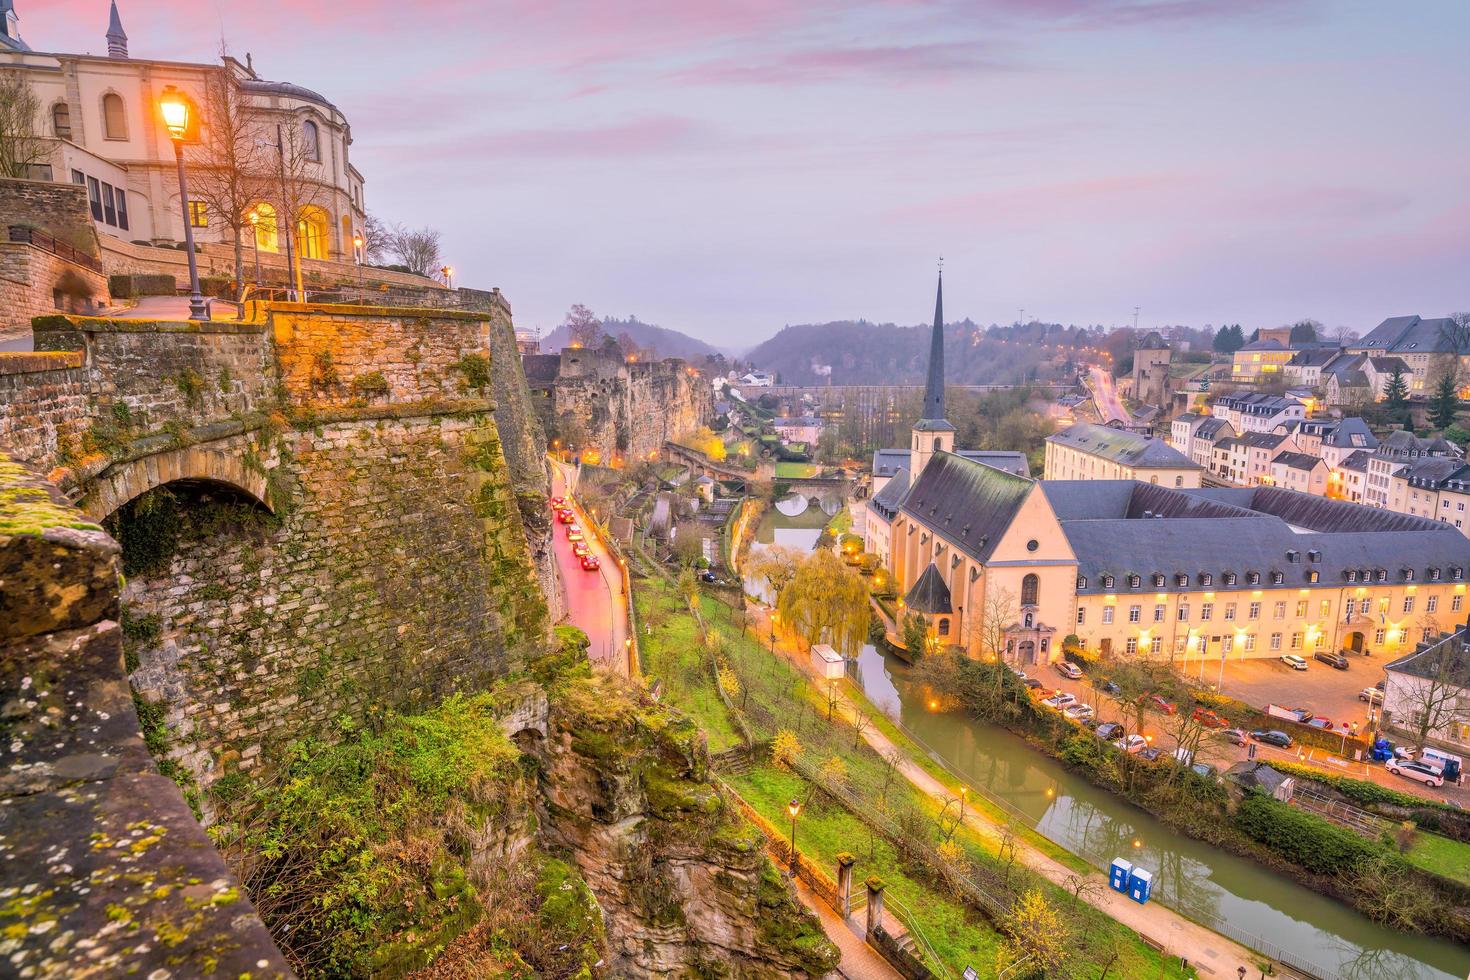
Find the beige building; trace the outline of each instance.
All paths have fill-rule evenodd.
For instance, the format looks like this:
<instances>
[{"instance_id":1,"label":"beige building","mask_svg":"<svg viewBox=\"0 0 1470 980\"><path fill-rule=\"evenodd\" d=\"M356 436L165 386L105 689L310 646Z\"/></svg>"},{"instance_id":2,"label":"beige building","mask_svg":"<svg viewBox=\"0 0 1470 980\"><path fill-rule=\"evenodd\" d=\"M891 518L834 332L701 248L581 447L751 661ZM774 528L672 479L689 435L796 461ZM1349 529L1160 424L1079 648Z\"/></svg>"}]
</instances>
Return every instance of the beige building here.
<instances>
[{"instance_id":1,"label":"beige building","mask_svg":"<svg viewBox=\"0 0 1470 980\"><path fill-rule=\"evenodd\" d=\"M1284 450L1271 459L1269 482L1274 486L1309 494L1326 495L1329 481L1329 468L1322 458L1304 453Z\"/></svg>"},{"instance_id":2,"label":"beige building","mask_svg":"<svg viewBox=\"0 0 1470 980\"><path fill-rule=\"evenodd\" d=\"M1044 478L1050 480L1127 479L1180 488L1200 487L1201 467L1164 441L1107 426L1081 422L1046 439Z\"/></svg>"},{"instance_id":3,"label":"beige building","mask_svg":"<svg viewBox=\"0 0 1470 980\"><path fill-rule=\"evenodd\" d=\"M1418 459L1397 469L1389 478L1388 509L1399 513L1428 518L1452 525L1463 534L1470 535L1470 469L1460 457L1430 457Z\"/></svg>"},{"instance_id":4,"label":"beige building","mask_svg":"<svg viewBox=\"0 0 1470 980\"><path fill-rule=\"evenodd\" d=\"M1231 380L1238 383L1251 384L1283 383L1286 379L1286 367L1298 352L1283 341L1260 339L1239 349L1232 356Z\"/></svg>"},{"instance_id":5,"label":"beige building","mask_svg":"<svg viewBox=\"0 0 1470 980\"><path fill-rule=\"evenodd\" d=\"M1173 352L1157 331L1151 331L1140 342L1133 355L1132 392L1135 401L1143 405L1168 406L1170 394L1170 366Z\"/></svg>"},{"instance_id":6,"label":"beige building","mask_svg":"<svg viewBox=\"0 0 1470 980\"><path fill-rule=\"evenodd\" d=\"M164 89L172 85L194 104L205 131L211 122L203 113L211 80L227 76L237 84L262 139L286 147L303 191L293 195L304 200L295 222L302 258L354 260L353 236L364 228L363 177L350 162L351 129L344 114L321 94L298 85L262 79L250 63L228 58L220 65L152 60L133 57L114 3L106 35L107 55L57 53L34 49L20 38L18 17L7 0L4 33L0 35L0 68L18 69L40 100L37 130L47 145L47 161L32 168L31 177L86 186L97 233L130 242L172 243L184 240L183 207L179 197L174 148L157 109ZM267 186L256 209L262 217L255 236L263 253L283 251L274 192ZM190 203L191 222L199 242L233 242L233 236L197 196ZM98 3L99 38L106 11Z\"/></svg>"},{"instance_id":7,"label":"beige building","mask_svg":"<svg viewBox=\"0 0 1470 980\"><path fill-rule=\"evenodd\" d=\"M1074 633L1086 648L1109 654L1209 661L1342 649L1396 654L1464 616L1465 570L1470 567L1470 542L1443 524L1269 486L1219 490L1182 490L1134 481L1031 481L942 452L920 476L894 516L890 567L907 603L936 622L940 638L978 657L1000 656L1024 665L1056 660L1058 639Z\"/></svg>"}]
</instances>

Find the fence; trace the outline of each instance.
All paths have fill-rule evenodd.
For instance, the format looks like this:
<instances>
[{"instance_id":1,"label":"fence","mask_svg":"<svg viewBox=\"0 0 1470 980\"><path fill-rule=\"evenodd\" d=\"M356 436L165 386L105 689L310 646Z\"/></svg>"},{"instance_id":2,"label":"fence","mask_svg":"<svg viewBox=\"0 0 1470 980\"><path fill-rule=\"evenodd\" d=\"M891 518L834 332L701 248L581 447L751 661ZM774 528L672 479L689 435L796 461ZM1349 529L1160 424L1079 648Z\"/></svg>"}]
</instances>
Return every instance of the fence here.
<instances>
[{"instance_id":1,"label":"fence","mask_svg":"<svg viewBox=\"0 0 1470 980\"><path fill-rule=\"evenodd\" d=\"M1302 808L1371 838L1376 838L1382 831L1393 829L1393 822L1362 809L1318 793L1299 784L1294 787L1291 802Z\"/></svg>"},{"instance_id":2,"label":"fence","mask_svg":"<svg viewBox=\"0 0 1470 980\"><path fill-rule=\"evenodd\" d=\"M22 226L8 226L8 241L28 244L98 273L103 273L102 264L98 259L38 230Z\"/></svg>"}]
</instances>

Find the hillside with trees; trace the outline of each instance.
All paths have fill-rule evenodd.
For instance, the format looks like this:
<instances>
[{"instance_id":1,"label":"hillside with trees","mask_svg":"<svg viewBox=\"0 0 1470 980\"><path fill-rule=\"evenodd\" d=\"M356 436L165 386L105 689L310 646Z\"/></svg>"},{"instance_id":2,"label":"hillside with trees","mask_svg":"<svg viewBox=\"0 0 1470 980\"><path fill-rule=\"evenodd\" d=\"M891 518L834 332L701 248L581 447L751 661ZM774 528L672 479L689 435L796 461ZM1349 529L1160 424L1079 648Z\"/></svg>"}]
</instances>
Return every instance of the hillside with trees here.
<instances>
[{"instance_id":1,"label":"hillside with trees","mask_svg":"<svg viewBox=\"0 0 1470 980\"><path fill-rule=\"evenodd\" d=\"M635 315L624 319L603 316L599 322L600 338L590 345L581 337L584 346L596 346L604 336L614 338L625 352L635 352L659 358L676 357L696 362L720 352L714 346L676 330L642 322ZM569 345L574 339L571 323L562 323L541 340L543 350L555 351Z\"/></svg>"}]
</instances>

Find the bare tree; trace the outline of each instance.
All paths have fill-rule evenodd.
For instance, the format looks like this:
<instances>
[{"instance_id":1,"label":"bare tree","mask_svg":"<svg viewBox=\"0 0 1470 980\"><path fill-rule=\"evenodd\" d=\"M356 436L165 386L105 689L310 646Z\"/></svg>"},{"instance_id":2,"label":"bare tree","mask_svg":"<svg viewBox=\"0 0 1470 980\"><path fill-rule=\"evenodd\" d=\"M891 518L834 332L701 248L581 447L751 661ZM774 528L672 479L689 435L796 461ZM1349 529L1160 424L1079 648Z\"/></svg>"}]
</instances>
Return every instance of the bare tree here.
<instances>
[{"instance_id":1,"label":"bare tree","mask_svg":"<svg viewBox=\"0 0 1470 980\"><path fill-rule=\"evenodd\" d=\"M582 304L575 304L570 309L563 323L568 328L572 344L586 348L591 348L597 345L603 333L601 322L591 310Z\"/></svg>"},{"instance_id":2,"label":"bare tree","mask_svg":"<svg viewBox=\"0 0 1470 980\"><path fill-rule=\"evenodd\" d=\"M1459 639L1452 638L1441 642L1425 651L1405 666L1412 667L1414 672L1405 671L1394 677L1390 687L1392 704L1397 716L1398 726L1410 732L1422 747L1430 733L1443 731L1457 724L1470 723L1470 662Z\"/></svg>"},{"instance_id":3,"label":"bare tree","mask_svg":"<svg viewBox=\"0 0 1470 980\"><path fill-rule=\"evenodd\" d=\"M0 71L0 177L26 179L30 177L32 167L45 161L48 156L47 146L37 130L36 122L40 112L40 102L25 76L18 69Z\"/></svg>"},{"instance_id":4,"label":"bare tree","mask_svg":"<svg viewBox=\"0 0 1470 980\"><path fill-rule=\"evenodd\" d=\"M270 188L269 198L276 209L277 234L292 246L290 277L298 296L305 297L301 263L310 210L316 209L325 192L320 175L320 145L306 134L303 121L290 112L280 114L272 133L267 122L260 123L266 134L267 165L272 171L268 184Z\"/></svg>"},{"instance_id":5,"label":"bare tree","mask_svg":"<svg viewBox=\"0 0 1470 980\"><path fill-rule=\"evenodd\" d=\"M441 258L441 233L436 229L425 227L411 230L401 224L394 226L389 234L387 248L411 271L419 275L428 276L437 271Z\"/></svg>"},{"instance_id":6,"label":"bare tree","mask_svg":"<svg viewBox=\"0 0 1470 980\"><path fill-rule=\"evenodd\" d=\"M190 193L204 204L208 217L230 231L234 246L234 273L241 300L245 294L243 237L247 229L255 229L249 216L270 191L271 160L261 119L229 67L212 70L207 79L200 142L187 148L191 166ZM222 60L229 54L222 48Z\"/></svg>"},{"instance_id":7,"label":"bare tree","mask_svg":"<svg viewBox=\"0 0 1470 980\"><path fill-rule=\"evenodd\" d=\"M374 215L367 214L362 231L363 239L363 262L371 264L379 264L392 250L392 229Z\"/></svg>"}]
</instances>

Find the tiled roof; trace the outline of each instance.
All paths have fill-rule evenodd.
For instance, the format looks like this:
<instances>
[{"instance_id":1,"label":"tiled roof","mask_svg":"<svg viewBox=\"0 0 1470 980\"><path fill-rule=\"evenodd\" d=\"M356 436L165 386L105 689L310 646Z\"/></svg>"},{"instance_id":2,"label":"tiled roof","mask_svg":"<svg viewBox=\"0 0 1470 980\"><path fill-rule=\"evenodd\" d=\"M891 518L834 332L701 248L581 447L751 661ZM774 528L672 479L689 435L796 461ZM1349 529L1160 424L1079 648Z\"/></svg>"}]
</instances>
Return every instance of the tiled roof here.
<instances>
[{"instance_id":1,"label":"tiled roof","mask_svg":"<svg viewBox=\"0 0 1470 980\"><path fill-rule=\"evenodd\" d=\"M1390 353L1470 353L1462 344L1460 350L1456 352L1456 338L1461 332L1456 330L1453 319L1448 317L1427 320L1415 315L1388 318L1366 336L1351 346L1359 350L1383 350Z\"/></svg>"},{"instance_id":2,"label":"tiled roof","mask_svg":"<svg viewBox=\"0 0 1470 980\"><path fill-rule=\"evenodd\" d=\"M1366 450L1357 450L1342 459L1338 465L1338 470L1349 470L1357 472L1366 472L1370 453Z\"/></svg>"},{"instance_id":3,"label":"tiled roof","mask_svg":"<svg viewBox=\"0 0 1470 980\"><path fill-rule=\"evenodd\" d=\"M980 561L988 559L1003 532L1008 528L1023 502L1036 484L1031 480L942 451L933 457L902 502L899 510L929 528L956 547Z\"/></svg>"},{"instance_id":4,"label":"tiled roof","mask_svg":"<svg viewBox=\"0 0 1470 980\"><path fill-rule=\"evenodd\" d=\"M932 561L905 596L905 605L913 611L927 615L949 614L953 612L950 591L936 565Z\"/></svg>"},{"instance_id":5,"label":"tiled roof","mask_svg":"<svg viewBox=\"0 0 1470 980\"><path fill-rule=\"evenodd\" d=\"M1465 645L1470 636L1463 628L1432 643L1420 645L1414 652L1399 658L1385 665L1385 670L1428 679L1443 678L1449 683L1462 688L1470 688L1470 649Z\"/></svg>"},{"instance_id":6,"label":"tiled roof","mask_svg":"<svg viewBox=\"0 0 1470 980\"><path fill-rule=\"evenodd\" d=\"M1092 423L1081 422L1049 437L1047 441L1066 446L1126 465L1160 468L1199 469L1196 464L1161 440Z\"/></svg>"},{"instance_id":7,"label":"tiled roof","mask_svg":"<svg viewBox=\"0 0 1470 980\"><path fill-rule=\"evenodd\" d=\"M1378 447L1378 440L1373 434L1364 420L1358 417L1349 417L1341 420L1322 434L1322 441L1324 445L1341 448L1361 448L1371 450Z\"/></svg>"},{"instance_id":8,"label":"tiled roof","mask_svg":"<svg viewBox=\"0 0 1470 980\"><path fill-rule=\"evenodd\" d=\"M1322 458L1303 453L1287 451L1280 453L1272 460L1273 464L1280 464L1293 469L1303 470L1309 472L1320 465L1326 466Z\"/></svg>"}]
</instances>

